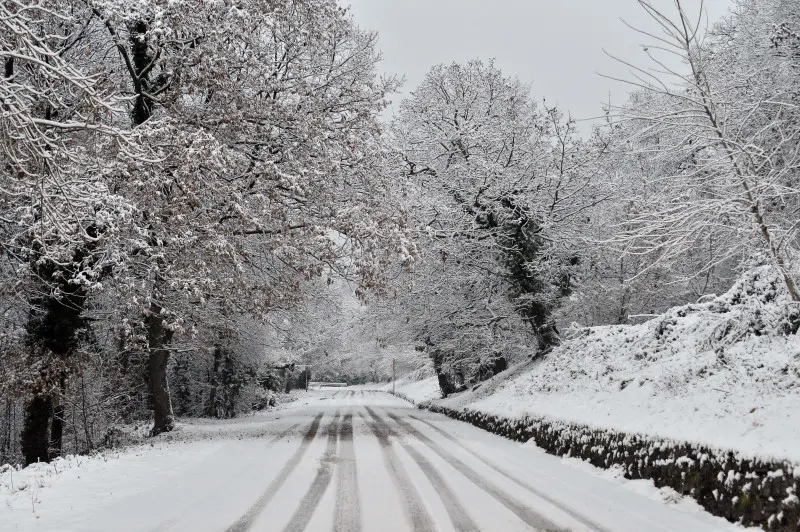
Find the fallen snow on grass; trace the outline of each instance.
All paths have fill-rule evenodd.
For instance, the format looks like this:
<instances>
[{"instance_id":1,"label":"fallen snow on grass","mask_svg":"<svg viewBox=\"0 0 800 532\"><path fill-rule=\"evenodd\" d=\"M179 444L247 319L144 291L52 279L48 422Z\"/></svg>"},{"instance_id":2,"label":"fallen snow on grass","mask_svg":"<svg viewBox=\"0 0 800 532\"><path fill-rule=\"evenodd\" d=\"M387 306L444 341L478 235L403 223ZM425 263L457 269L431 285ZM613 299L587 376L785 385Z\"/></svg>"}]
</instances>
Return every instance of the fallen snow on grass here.
<instances>
[{"instance_id":1,"label":"fallen snow on grass","mask_svg":"<svg viewBox=\"0 0 800 532\"><path fill-rule=\"evenodd\" d=\"M206 461L221 445L200 443L167 445L162 443L132 448L122 452L111 452L90 456L71 456L57 459L49 464L33 464L20 470L6 466L0 476L0 523L20 529L80 529L80 512L96 511L109 502L133 496L154 484L166 481L191 465ZM47 518L53 515L60 516L58 527ZM84 476L91 478L91 482L81 481ZM63 516L74 516L75 522L71 523L70 519ZM70 493L70 497L64 497L63 493ZM41 508L47 508L43 514Z\"/></svg>"},{"instance_id":2,"label":"fallen snow on grass","mask_svg":"<svg viewBox=\"0 0 800 532\"><path fill-rule=\"evenodd\" d=\"M166 515L180 508L189 508L200 499L211 503L218 485L205 485L198 481L210 475L226 486L226 496L242 498L244 506L232 504L229 512L216 512L212 521L206 514L206 523L219 523L207 529L223 528L246 510L247 497L262 488L261 477L241 476L255 466L269 471L293 445L278 442L273 450L277 457L265 452L265 442L304 421L294 416L294 410L279 409L231 420L184 420L174 431L122 449L107 450L90 456L68 456L56 459L49 464L39 463L22 468L6 465L0 466L0 530L112 530L127 522L143 523L141 530L158 528ZM91 522L85 519L86 513L94 516Z\"/></svg>"},{"instance_id":3,"label":"fallen snow on grass","mask_svg":"<svg viewBox=\"0 0 800 532\"><path fill-rule=\"evenodd\" d=\"M760 268L743 277L729 292L710 301L673 308L657 318L639 325L595 327L581 330L540 362L515 367L471 390L440 401L448 407L467 407L504 417L541 416L597 427L700 443L714 447L741 451L742 455L800 461L800 411L800 338L795 333L800 322L800 308L784 294L781 282L769 268ZM398 381L398 391L418 402L439 396L436 378Z\"/></svg>"}]
</instances>

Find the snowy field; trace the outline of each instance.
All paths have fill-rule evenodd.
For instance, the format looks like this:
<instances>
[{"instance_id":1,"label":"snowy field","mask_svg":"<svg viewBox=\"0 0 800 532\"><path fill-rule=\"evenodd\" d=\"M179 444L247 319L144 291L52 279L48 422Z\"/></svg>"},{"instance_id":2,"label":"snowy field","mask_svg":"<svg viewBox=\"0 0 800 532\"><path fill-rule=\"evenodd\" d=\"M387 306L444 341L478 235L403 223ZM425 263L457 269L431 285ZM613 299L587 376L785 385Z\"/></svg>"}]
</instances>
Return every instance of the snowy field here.
<instances>
[{"instance_id":1,"label":"snowy field","mask_svg":"<svg viewBox=\"0 0 800 532\"><path fill-rule=\"evenodd\" d=\"M229 530L343 531L464 530L591 530L610 531L741 530L705 513L692 504L643 482L622 481L614 472L599 471L583 463L549 456L532 446L514 443L445 417L413 409L408 403L380 392L346 389L316 391L277 412L231 421L183 425L177 433L115 455L66 459L20 471L5 471L0 478L0 530L45 530L49 531L170 530L200 531Z\"/></svg>"}]
</instances>

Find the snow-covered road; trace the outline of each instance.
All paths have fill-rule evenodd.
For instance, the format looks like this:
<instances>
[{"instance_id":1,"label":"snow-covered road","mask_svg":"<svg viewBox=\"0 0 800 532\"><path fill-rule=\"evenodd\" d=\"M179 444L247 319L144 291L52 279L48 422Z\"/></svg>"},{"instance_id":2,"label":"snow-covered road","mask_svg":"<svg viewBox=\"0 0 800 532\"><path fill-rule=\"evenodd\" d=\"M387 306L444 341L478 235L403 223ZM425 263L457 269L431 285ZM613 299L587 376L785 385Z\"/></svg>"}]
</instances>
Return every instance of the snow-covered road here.
<instances>
[{"instance_id":1,"label":"snow-covered road","mask_svg":"<svg viewBox=\"0 0 800 532\"><path fill-rule=\"evenodd\" d=\"M48 478L44 482L0 499L0 530L13 530L304 531L390 531L467 530L505 531L528 530L674 531L742 530L715 517L665 504L589 468L545 454L533 446L517 444L448 418L418 410L386 393L344 389L315 391L285 410L229 422L186 425L173 442L144 447L108 461L93 459Z\"/></svg>"}]
</instances>

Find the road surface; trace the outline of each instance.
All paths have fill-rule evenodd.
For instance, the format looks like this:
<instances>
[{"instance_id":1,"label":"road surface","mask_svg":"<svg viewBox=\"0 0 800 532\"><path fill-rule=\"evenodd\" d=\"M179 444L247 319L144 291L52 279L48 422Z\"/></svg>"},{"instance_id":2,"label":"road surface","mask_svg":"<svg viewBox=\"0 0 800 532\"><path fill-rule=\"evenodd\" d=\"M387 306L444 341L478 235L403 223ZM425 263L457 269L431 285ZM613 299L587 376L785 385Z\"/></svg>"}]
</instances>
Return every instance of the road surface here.
<instances>
[{"instance_id":1,"label":"road surface","mask_svg":"<svg viewBox=\"0 0 800 532\"><path fill-rule=\"evenodd\" d=\"M704 513L684 511L627 488L619 482L548 455L529 445L515 443L459 422L421 410L382 392L342 389L311 391L307 398L282 411L225 423L202 422L179 431L177 442L110 460L104 469L84 471L82 480L61 481L41 492L35 519L16 507L13 512L0 510L0 529L29 530L288 531L490 531L682 531L737 530L734 526Z\"/></svg>"}]
</instances>

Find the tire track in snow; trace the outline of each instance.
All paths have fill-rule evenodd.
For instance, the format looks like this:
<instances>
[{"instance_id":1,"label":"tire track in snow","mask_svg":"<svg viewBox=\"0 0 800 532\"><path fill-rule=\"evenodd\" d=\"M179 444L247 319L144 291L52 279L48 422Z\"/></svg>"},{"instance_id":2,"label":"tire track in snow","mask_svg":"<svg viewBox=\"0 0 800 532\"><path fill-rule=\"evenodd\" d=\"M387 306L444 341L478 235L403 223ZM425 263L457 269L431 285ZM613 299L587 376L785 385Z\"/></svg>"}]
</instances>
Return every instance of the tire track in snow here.
<instances>
[{"instance_id":1,"label":"tire track in snow","mask_svg":"<svg viewBox=\"0 0 800 532\"><path fill-rule=\"evenodd\" d=\"M466 446L457 439L447 432L434 424L414 415L409 415L410 418L425 424L448 440L459 446L478 459L484 464L495 471L501 474L519 486L527 490L556 507L588 527L598 532L611 532L610 530L593 522L581 514L559 502L515 475L500 467Z\"/></svg>"},{"instance_id":2,"label":"tire track in snow","mask_svg":"<svg viewBox=\"0 0 800 532\"><path fill-rule=\"evenodd\" d=\"M259 498L243 516L235 523L228 528L226 532L242 532L248 530L257 516L261 513L285 482L291 473L299 463L317 434L323 414L319 413L313 420L308 430L304 435L300 446L286 463Z\"/></svg>"},{"instance_id":3,"label":"tire track in snow","mask_svg":"<svg viewBox=\"0 0 800 532\"><path fill-rule=\"evenodd\" d=\"M303 532L311 519L330 483L336 461L337 447L337 440L339 429L339 413L338 409L333 419L327 427L327 443L325 452L311 485L301 500L298 508L292 516L288 525L284 528L284 532Z\"/></svg>"},{"instance_id":4,"label":"tire track in snow","mask_svg":"<svg viewBox=\"0 0 800 532\"><path fill-rule=\"evenodd\" d=\"M297 423L292 425L277 435L271 437L267 443L267 448L286 437L297 429L301 424ZM180 521L180 517L174 517L160 523L160 524L153 528L153 532L165 532L174 528L175 525ZM203 507L203 503L212 504L217 497L217 493L213 493L206 496L198 501L194 501L194 507Z\"/></svg>"},{"instance_id":5,"label":"tire track in snow","mask_svg":"<svg viewBox=\"0 0 800 532\"><path fill-rule=\"evenodd\" d=\"M396 439L417 464L423 472L438 494L449 516L454 529L459 532L471 532L480 530L476 524L471 518L450 487L439 472L435 468L418 450L398 436L396 432L391 430L385 420L379 417L372 408L367 407L368 412L378 426Z\"/></svg>"},{"instance_id":6,"label":"tire track in snow","mask_svg":"<svg viewBox=\"0 0 800 532\"><path fill-rule=\"evenodd\" d=\"M339 472L334 520L334 532L361 532L361 514L359 492L357 479L356 462L353 440L353 412L348 412L344 417L339 436L341 445L339 461Z\"/></svg>"},{"instance_id":7,"label":"tire track in snow","mask_svg":"<svg viewBox=\"0 0 800 532\"><path fill-rule=\"evenodd\" d=\"M474 484L494 498L513 513L525 523L537 530L556 531L565 529L555 524L545 517L537 513L530 508L486 480L482 476L459 459L447 452L438 444L404 420L392 413L388 413L388 416L409 433L424 443L450 465Z\"/></svg>"},{"instance_id":8,"label":"tire track in snow","mask_svg":"<svg viewBox=\"0 0 800 532\"><path fill-rule=\"evenodd\" d=\"M402 499L403 507L414 532L428 532L436 530L431 517L414 487L405 469L394 450L389 440L390 430L385 424L381 425L371 422L362 416L362 417L378 440L386 467L395 486Z\"/></svg>"}]
</instances>

